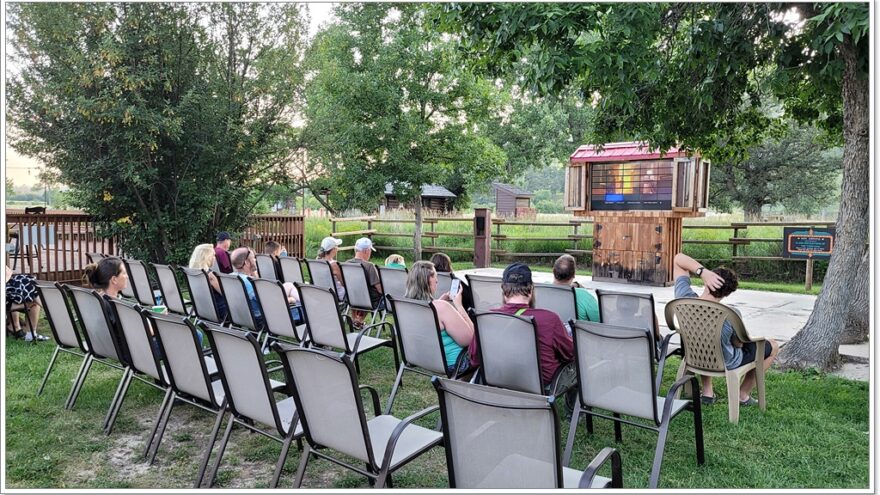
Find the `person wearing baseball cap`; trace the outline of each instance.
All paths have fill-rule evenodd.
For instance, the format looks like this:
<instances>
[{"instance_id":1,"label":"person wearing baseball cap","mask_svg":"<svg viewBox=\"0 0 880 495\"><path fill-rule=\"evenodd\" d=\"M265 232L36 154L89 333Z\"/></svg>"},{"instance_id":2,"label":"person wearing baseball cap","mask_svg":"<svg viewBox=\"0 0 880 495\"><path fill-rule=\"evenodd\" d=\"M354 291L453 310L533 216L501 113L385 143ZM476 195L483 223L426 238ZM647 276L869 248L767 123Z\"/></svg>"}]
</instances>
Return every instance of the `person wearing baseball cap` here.
<instances>
[{"instance_id":1,"label":"person wearing baseball cap","mask_svg":"<svg viewBox=\"0 0 880 495\"><path fill-rule=\"evenodd\" d=\"M574 360L574 348L573 341L556 312L534 308L534 286L530 268L522 263L513 263L504 269L501 287L504 305L490 311L512 315L533 317L538 331L539 351L542 380L545 387L550 386L554 375L559 367ZM479 365L476 338L469 349L469 356L473 367ZM525 355L518 357L525 360Z\"/></svg>"},{"instance_id":2,"label":"person wearing baseball cap","mask_svg":"<svg viewBox=\"0 0 880 495\"><path fill-rule=\"evenodd\" d=\"M214 249L215 251L216 261L220 271L228 274L233 272L233 269L229 252L232 243L230 234L226 231L222 231L217 234L217 242Z\"/></svg>"},{"instance_id":3,"label":"person wearing baseball cap","mask_svg":"<svg viewBox=\"0 0 880 495\"><path fill-rule=\"evenodd\" d=\"M345 300L346 292L342 279L341 270L336 259L339 247L343 241L331 236L323 238L319 246L318 254L316 259L320 260L324 260L329 263L334 280L335 288L337 295L339 301Z\"/></svg>"},{"instance_id":4,"label":"person wearing baseball cap","mask_svg":"<svg viewBox=\"0 0 880 495\"><path fill-rule=\"evenodd\" d=\"M383 290L376 265L369 261L373 252L375 251L372 240L366 237L361 237L355 243L355 257L347 261L347 263L360 263L366 267L367 280L370 297L373 308L378 311L384 309L384 305ZM352 310L352 318L356 326L362 326L364 318L367 315L362 311Z\"/></svg>"}]
</instances>

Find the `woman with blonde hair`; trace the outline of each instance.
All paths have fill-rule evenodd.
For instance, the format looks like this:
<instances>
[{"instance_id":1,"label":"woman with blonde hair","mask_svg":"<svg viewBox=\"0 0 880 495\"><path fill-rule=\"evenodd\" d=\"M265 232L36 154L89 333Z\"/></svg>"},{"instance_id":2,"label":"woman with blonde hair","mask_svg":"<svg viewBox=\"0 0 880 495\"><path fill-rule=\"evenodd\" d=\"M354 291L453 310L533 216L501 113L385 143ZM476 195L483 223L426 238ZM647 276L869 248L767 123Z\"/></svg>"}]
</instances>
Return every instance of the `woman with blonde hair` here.
<instances>
[{"instance_id":1,"label":"woman with blonde hair","mask_svg":"<svg viewBox=\"0 0 880 495\"><path fill-rule=\"evenodd\" d=\"M469 346L473 340L474 334L473 323L469 317L462 303L462 293L461 289L453 298L447 292L438 299L434 299L433 295L437 288L437 274L433 263L429 261L416 261L411 268L407 278L405 298L431 302L436 311L441 329L441 335L446 357L446 365L450 375L454 374L456 363L463 349ZM470 366L466 352L459 366L459 370L467 370Z\"/></svg>"},{"instance_id":2,"label":"woman with blonde hair","mask_svg":"<svg viewBox=\"0 0 880 495\"><path fill-rule=\"evenodd\" d=\"M211 293L218 311L218 316L221 320L225 318L228 312L228 307L225 299L218 279L211 269L215 261L216 256L214 246L210 244L201 244L196 246L190 258L188 267L192 269L206 270L209 283L212 289Z\"/></svg>"}]
</instances>

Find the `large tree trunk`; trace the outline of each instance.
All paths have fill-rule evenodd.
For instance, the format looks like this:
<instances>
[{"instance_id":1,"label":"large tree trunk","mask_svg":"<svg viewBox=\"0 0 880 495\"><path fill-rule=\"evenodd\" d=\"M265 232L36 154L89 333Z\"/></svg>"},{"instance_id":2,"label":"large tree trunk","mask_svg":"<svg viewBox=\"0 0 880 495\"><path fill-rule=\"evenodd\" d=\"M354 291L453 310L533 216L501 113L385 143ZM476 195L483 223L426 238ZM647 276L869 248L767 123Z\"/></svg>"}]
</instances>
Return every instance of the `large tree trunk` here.
<instances>
[{"instance_id":1,"label":"large tree trunk","mask_svg":"<svg viewBox=\"0 0 880 495\"><path fill-rule=\"evenodd\" d=\"M811 368L830 369L838 363L838 347L843 336L850 306L854 299L853 282L855 269L859 268L868 236L869 224L869 95L868 77L859 74L857 50L848 34L839 49L844 65L842 86L843 94L844 146L841 201L837 225L837 240L820 295L806 324L783 349L779 358L782 368Z\"/></svg>"},{"instance_id":2,"label":"large tree trunk","mask_svg":"<svg viewBox=\"0 0 880 495\"><path fill-rule=\"evenodd\" d=\"M413 237L413 251L414 261L418 261L422 259L422 246L421 242L422 234L422 208L421 199L419 196L414 203L415 217L415 225Z\"/></svg>"},{"instance_id":3,"label":"large tree trunk","mask_svg":"<svg viewBox=\"0 0 880 495\"><path fill-rule=\"evenodd\" d=\"M849 307L842 338L840 344L854 344L868 341L870 325L869 321L870 295L870 250L866 246L859 267L853 274L855 282L851 290Z\"/></svg>"}]
</instances>

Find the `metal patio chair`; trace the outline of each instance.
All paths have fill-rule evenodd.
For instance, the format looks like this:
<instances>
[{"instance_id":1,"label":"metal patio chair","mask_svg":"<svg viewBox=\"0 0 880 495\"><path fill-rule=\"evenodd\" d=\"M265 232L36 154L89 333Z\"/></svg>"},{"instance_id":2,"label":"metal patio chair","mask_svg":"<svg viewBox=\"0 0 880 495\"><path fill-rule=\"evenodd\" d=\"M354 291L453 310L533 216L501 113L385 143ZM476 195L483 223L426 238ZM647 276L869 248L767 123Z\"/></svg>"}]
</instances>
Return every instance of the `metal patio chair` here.
<instances>
[{"instance_id":1,"label":"metal patio chair","mask_svg":"<svg viewBox=\"0 0 880 495\"><path fill-rule=\"evenodd\" d=\"M192 303L183 298L178 275L178 270L171 265L153 264L152 267L156 274L163 303L169 311L175 314L186 316L190 316Z\"/></svg>"},{"instance_id":2,"label":"metal patio chair","mask_svg":"<svg viewBox=\"0 0 880 495\"><path fill-rule=\"evenodd\" d=\"M266 254L255 254L259 278L272 281L279 280L279 271L276 264L276 260L273 256Z\"/></svg>"},{"instance_id":3,"label":"metal patio chair","mask_svg":"<svg viewBox=\"0 0 880 495\"><path fill-rule=\"evenodd\" d=\"M360 263L339 263L341 271L344 285L346 289L346 301L350 309L355 310L363 311L370 314L370 325L373 325L377 320L381 322L385 319L385 311L381 309L381 301L374 306L370 294L370 290L368 282L367 267ZM377 327L376 337L378 337L382 327ZM367 321L365 317L364 322Z\"/></svg>"},{"instance_id":4,"label":"metal patio chair","mask_svg":"<svg viewBox=\"0 0 880 495\"><path fill-rule=\"evenodd\" d=\"M181 268L188 291L192 301L194 315L201 320L208 321L219 324L223 324L229 315L221 315L213 294L214 290L210 284L208 277L208 271L199 269Z\"/></svg>"},{"instance_id":5,"label":"metal patio chair","mask_svg":"<svg viewBox=\"0 0 880 495\"><path fill-rule=\"evenodd\" d=\"M645 328L651 330L655 354L655 360L660 361L660 350L662 341L654 308L654 298L652 293L634 293L613 291L598 289L596 291L601 323L624 327ZM681 350L677 349L670 354L682 355Z\"/></svg>"},{"instance_id":6,"label":"metal patio chair","mask_svg":"<svg viewBox=\"0 0 880 495\"><path fill-rule=\"evenodd\" d=\"M370 336L366 334L375 327L390 326L388 322L381 322L377 324L365 327L359 331L346 332L346 328L354 329L350 316L339 314L336 304L336 297L333 290L312 285L305 285L297 284L310 344L314 346L320 346L343 350L345 354L351 356L359 373L359 355L383 347L388 347L393 351L395 369L399 368L399 363L397 349L393 339L381 339Z\"/></svg>"},{"instance_id":7,"label":"metal patio chair","mask_svg":"<svg viewBox=\"0 0 880 495\"><path fill-rule=\"evenodd\" d=\"M281 443L282 447L269 487L276 488L291 444L295 439L299 445L303 430L293 397L275 400L274 392L288 389L284 387L280 388L268 377L268 370L260 347L253 334L202 322L201 327L206 333L211 344L225 394L227 408L231 415L219 446L216 461L207 479L208 488L212 486L234 426L239 425ZM260 428L255 424L267 425L270 429ZM212 445L216 438L216 434L208 443Z\"/></svg>"},{"instance_id":8,"label":"metal patio chair","mask_svg":"<svg viewBox=\"0 0 880 495\"><path fill-rule=\"evenodd\" d=\"M302 261L298 258L290 256L283 256L278 259L281 276L284 282L304 284L306 279L303 268Z\"/></svg>"},{"instance_id":9,"label":"metal patio chair","mask_svg":"<svg viewBox=\"0 0 880 495\"><path fill-rule=\"evenodd\" d=\"M42 393L60 352L71 354L79 357L84 365L88 351L85 343L77 330L74 317L68 302L67 294L59 282L50 282L38 281L36 284L49 327L54 337L56 346L37 393L38 397Z\"/></svg>"},{"instance_id":10,"label":"metal patio chair","mask_svg":"<svg viewBox=\"0 0 880 495\"><path fill-rule=\"evenodd\" d=\"M358 384L357 373L348 355L331 353L313 348L308 349L274 344L282 362L300 417L307 442L297 471L294 487L300 488L311 456L322 458L354 471L368 478L378 488L393 488L392 473L441 442L441 433L413 424L413 422L437 410L437 406L430 407L401 420L393 416L380 414L378 393L372 388ZM357 467L324 452L325 447L340 452L365 464L365 468ZM363 388L371 393L374 417L368 420L361 395Z\"/></svg>"},{"instance_id":11,"label":"metal patio chair","mask_svg":"<svg viewBox=\"0 0 880 495\"><path fill-rule=\"evenodd\" d=\"M560 427L554 398L435 377L432 380L439 398L450 488L485 489L619 488L623 488L620 456L616 449L605 447L593 460L584 472L564 466L560 458ZM595 475L599 468L610 460L612 475L611 479Z\"/></svg>"},{"instance_id":12,"label":"metal patio chair","mask_svg":"<svg viewBox=\"0 0 880 495\"><path fill-rule=\"evenodd\" d=\"M665 355L658 365L654 359L653 342L650 329L621 327L596 322L576 321L572 323L578 381L578 397L572 416L563 462L569 462L579 418L584 413L588 418L588 432L592 431L590 418L594 416L614 420L615 440L621 442L621 423L659 432L649 483L649 488L657 488L670 421L686 409L693 414L696 453L698 465L704 464L704 450L698 380L691 374L677 380L663 398L659 394ZM675 399L679 389L690 384L692 397L687 400ZM596 412L595 409L609 411L612 415ZM624 415L644 421L624 419ZM664 341L664 349L669 343L668 336Z\"/></svg>"},{"instance_id":13,"label":"metal patio chair","mask_svg":"<svg viewBox=\"0 0 880 495\"><path fill-rule=\"evenodd\" d=\"M124 264L129 276L129 284L133 292L135 301L144 306L152 306L156 305L156 301L155 294L150 281L148 268L147 264L138 260L130 259L123 259Z\"/></svg>"},{"instance_id":14,"label":"metal patio chair","mask_svg":"<svg viewBox=\"0 0 880 495\"><path fill-rule=\"evenodd\" d=\"M378 270L383 291L386 296L390 295L396 298L404 298L406 291L406 283L408 275L408 268L401 269L379 266Z\"/></svg>"},{"instance_id":15,"label":"metal patio chair","mask_svg":"<svg viewBox=\"0 0 880 495\"><path fill-rule=\"evenodd\" d=\"M569 321L578 319L577 314L576 295L574 287L552 284L534 284L535 308L545 309L553 312L557 314L562 322L567 326Z\"/></svg>"},{"instance_id":16,"label":"metal patio chair","mask_svg":"<svg viewBox=\"0 0 880 495\"><path fill-rule=\"evenodd\" d=\"M443 294L449 292L453 279L456 278L452 273L446 272L437 272L437 288L433 295L435 299L439 299Z\"/></svg>"},{"instance_id":17,"label":"metal patio chair","mask_svg":"<svg viewBox=\"0 0 880 495\"><path fill-rule=\"evenodd\" d=\"M486 311L496 308L503 306L502 286L502 278L468 274L465 275L472 294L473 302L473 309L478 312Z\"/></svg>"},{"instance_id":18,"label":"metal patio chair","mask_svg":"<svg viewBox=\"0 0 880 495\"><path fill-rule=\"evenodd\" d=\"M255 295L259 305L263 311L267 331L272 340L279 338L288 340L301 345L306 341L306 327L305 323L297 324L292 316L284 287L280 281L273 281L261 278L253 280ZM264 349L268 346L270 338L266 338ZM300 312L302 311L302 306L296 305Z\"/></svg>"},{"instance_id":19,"label":"metal patio chair","mask_svg":"<svg viewBox=\"0 0 880 495\"><path fill-rule=\"evenodd\" d=\"M264 330L265 320L263 317L257 318L248 296L244 280L236 274L225 274L219 273L214 275L218 278L229 312L229 318L231 325L241 330L252 332L257 335L259 341ZM254 279L248 277L252 285Z\"/></svg>"}]
</instances>

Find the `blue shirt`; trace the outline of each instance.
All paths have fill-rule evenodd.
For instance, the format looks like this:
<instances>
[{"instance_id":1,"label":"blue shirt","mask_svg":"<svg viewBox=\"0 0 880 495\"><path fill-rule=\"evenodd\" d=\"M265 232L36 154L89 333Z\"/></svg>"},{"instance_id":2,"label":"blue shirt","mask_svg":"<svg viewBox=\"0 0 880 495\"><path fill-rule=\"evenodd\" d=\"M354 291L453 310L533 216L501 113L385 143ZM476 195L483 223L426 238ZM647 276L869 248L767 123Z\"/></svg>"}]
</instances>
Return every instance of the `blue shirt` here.
<instances>
[{"instance_id":1,"label":"blue shirt","mask_svg":"<svg viewBox=\"0 0 880 495\"><path fill-rule=\"evenodd\" d=\"M254 289L252 284L247 275L240 272L235 273L243 280L247 296L252 313L255 319L263 318L257 302Z\"/></svg>"},{"instance_id":2,"label":"blue shirt","mask_svg":"<svg viewBox=\"0 0 880 495\"><path fill-rule=\"evenodd\" d=\"M742 361L742 349L734 346L731 341L735 334L732 325L726 320L723 324L721 334L721 345L726 369L730 370L739 367ZM689 276L684 275L676 278L674 288L674 294L676 298L697 298L698 296L691 288ZM740 312L734 308L730 308L738 313Z\"/></svg>"}]
</instances>

